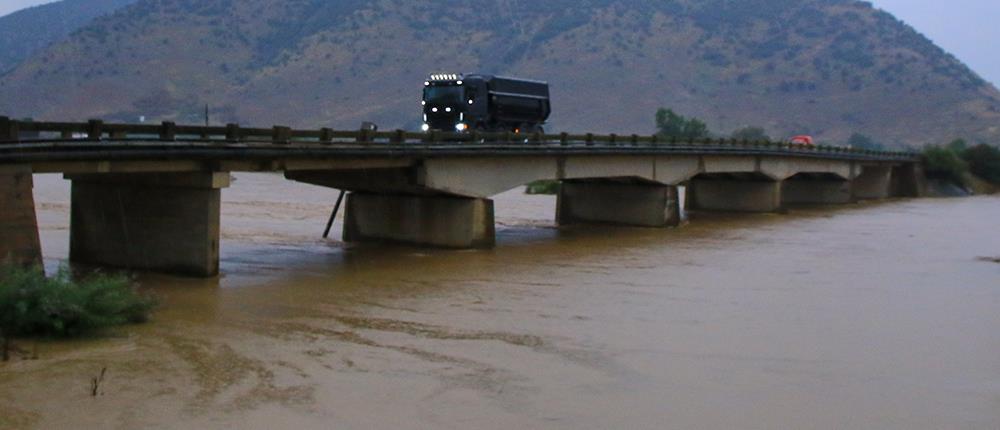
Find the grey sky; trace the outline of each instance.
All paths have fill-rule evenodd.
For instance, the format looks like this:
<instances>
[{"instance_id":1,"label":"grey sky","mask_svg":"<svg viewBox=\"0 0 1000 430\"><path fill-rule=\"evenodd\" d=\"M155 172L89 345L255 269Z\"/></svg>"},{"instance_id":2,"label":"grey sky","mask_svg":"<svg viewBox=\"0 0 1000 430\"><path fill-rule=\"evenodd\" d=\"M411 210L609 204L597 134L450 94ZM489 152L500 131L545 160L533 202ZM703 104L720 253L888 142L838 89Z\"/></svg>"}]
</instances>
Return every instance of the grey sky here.
<instances>
[{"instance_id":1,"label":"grey sky","mask_svg":"<svg viewBox=\"0 0 1000 430\"><path fill-rule=\"evenodd\" d=\"M911 25L957 57L986 79L996 84L1000 84L1000 58L992 44L1000 41L1000 26L996 22L1000 17L1000 0L951 0L946 2L930 0L872 0L875 5L890 12ZM0 16L27 7L50 2L52 0L0 0Z\"/></svg>"},{"instance_id":2,"label":"grey sky","mask_svg":"<svg viewBox=\"0 0 1000 430\"><path fill-rule=\"evenodd\" d=\"M28 7L51 2L53 0L0 0L0 16L3 16L15 11Z\"/></svg>"}]
</instances>

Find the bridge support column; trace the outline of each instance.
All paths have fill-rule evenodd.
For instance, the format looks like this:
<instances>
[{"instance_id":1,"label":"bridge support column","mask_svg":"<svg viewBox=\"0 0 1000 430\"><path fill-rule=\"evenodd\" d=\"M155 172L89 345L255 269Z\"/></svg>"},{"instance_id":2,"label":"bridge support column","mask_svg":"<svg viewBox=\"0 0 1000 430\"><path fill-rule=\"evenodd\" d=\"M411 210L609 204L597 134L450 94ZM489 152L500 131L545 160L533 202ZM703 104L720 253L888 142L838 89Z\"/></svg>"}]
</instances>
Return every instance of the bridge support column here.
<instances>
[{"instance_id":1,"label":"bridge support column","mask_svg":"<svg viewBox=\"0 0 1000 430\"><path fill-rule=\"evenodd\" d=\"M143 173L139 174L104 174L66 175L72 182L71 205L70 261L131 269L165 272L176 274L208 277L218 275L219 265L220 214L221 188L229 187L230 173Z\"/></svg>"},{"instance_id":2,"label":"bridge support column","mask_svg":"<svg viewBox=\"0 0 1000 430\"><path fill-rule=\"evenodd\" d=\"M420 196L373 194L355 192L348 195L347 200L343 238L345 242L395 242L436 247L461 249L474 248L492 248L495 244L494 208L493 200L444 196Z\"/></svg>"},{"instance_id":3,"label":"bridge support column","mask_svg":"<svg viewBox=\"0 0 1000 430\"><path fill-rule=\"evenodd\" d=\"M892 166L864 166L860 174L852 182L852 190L853 198L859 200L866 200L885 199L890 196Z\"/></svg>"},{"instance_id":4,"label":"bridge support column","mask_svg":"<svg viewBox=\"0 0 1000 430\"><path fill-rule=\"evenodd\" d=\"M577 223L602 223L644 227L667 227L680 225L680 209L677 187L664 185L573 182L564 182L559 190L556 217L559 224L566 225Z\"/></svg>"},{"instance_id":5,"label":"bridge support column","mask_svg":"<svg viewBox=\"0 0 1000 430\"><path fill-rule=\"evenodd\" d=\"M891 196L896 197L906 197L915 198L925 196L927 193L926 177L921 164L917 163L909 163L893 167L891 175Z\"/></svg>"},{"instance_id":6,"label":"bridge support column","mask_svg":"<svg viewBox=\"0 0 1000 430\"><path fill-rule=\"evenodd\" d=\"M33 187L32 172L29 167L15 166L0 166L0 264L10 264L26 266L40 266L42 262L42 257L37 220L33 196Z\"/></svg>"},{"instance_id":7,"label":"bridge support column","mask_svg":"<svg viewBox=\"0 0 1000 430\"><path fill-rule=\"evenodd\" d=\"M782 189L781 182L760 180L756 181L709 179L692 179L687 189L687 208L693 210L725 211L740 212L778 212L782 207Z\"/></svg>"},{"instance_id":8,"label":"bridge support column","mask_svg":"<svg viewBox=\"0 0 1000 430\"><path fill-rule=\"evenodd\" d=\"M844 204L852 202L851 186L848 180L804 180L788 179L782 183L782 203L792 205L799 204L812 205L835 204Z\"/></svg>"}]
</instances>

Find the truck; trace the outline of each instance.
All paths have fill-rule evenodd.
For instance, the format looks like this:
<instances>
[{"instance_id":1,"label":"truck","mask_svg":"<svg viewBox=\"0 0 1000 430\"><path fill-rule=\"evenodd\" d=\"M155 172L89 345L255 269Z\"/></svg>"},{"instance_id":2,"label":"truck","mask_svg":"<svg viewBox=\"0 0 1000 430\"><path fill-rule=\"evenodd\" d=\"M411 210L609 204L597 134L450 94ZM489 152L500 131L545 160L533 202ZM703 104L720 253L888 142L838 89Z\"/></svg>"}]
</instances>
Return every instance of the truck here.
<instances>
[{"instance_id":1,"label":"truck","mask_svg":"<svg viewBox=\"0 0 1000 430\"><path fill-rule=\"evenodd\" d=\"M422 101L423 115L422 131L432 130L458 132L476 130L490 132L544 133L544 125L551 113L549 86L546 82L493 75L434 73L425 81Z\"/></svg>"}]
</instances>

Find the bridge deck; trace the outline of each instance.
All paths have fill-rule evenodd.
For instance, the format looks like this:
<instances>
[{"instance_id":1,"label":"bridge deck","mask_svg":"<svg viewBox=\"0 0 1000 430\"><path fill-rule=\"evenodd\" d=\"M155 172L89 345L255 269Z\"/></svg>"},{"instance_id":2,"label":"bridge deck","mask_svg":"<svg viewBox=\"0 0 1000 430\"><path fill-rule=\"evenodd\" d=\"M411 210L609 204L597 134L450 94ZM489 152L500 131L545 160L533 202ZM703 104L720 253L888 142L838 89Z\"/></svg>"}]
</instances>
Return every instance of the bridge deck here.
<instances>
[{"instance_id":1,"label":"bridge deck","mask_svg":"<svg viewBox=\"0 0 1000 430\"><path fill-rule=\"evenodd\" d=\"M522 135L507 133L412 133L399 130L389 132L317 130L296 130L280 126L269 128L242 128L235 124L219 127L179 126L169 122L157 125L108 124L98 121L83 123L50 123L18 122L0 116L0 164L44 164L50 169L60 163L95 161L169 161L184 160L205 162L331 159L345 160L371 158L421 159L442 157L495 156L527 156L536 157L630 155L726 155L784 157L854 161L913 162L919 159L914 153L863 150L834 146L802 146L780 142L716 139L694 142L684 142L657 136L573 134L544 135L540 134Z\"/></svg>"},{"instance_id":2,"label":"bridge deck","mask_svg":"<svg viewBox=\"0 0 1000 430\"><path fill-rule=\"evenodd\" d=\"M874 153L863 151L822 151L809 147L780 147L773 144L610 144L606 143L592 144L526 143L522 142L502 143L439 142L435 143L333 143L329 144L303 143L280 144L260 142L246 142L234 143L200 140L162 142L158 141L137 139L124 140L82 141L78 140L22 142L0 145L0 164L23 164L92 161L190 160L195 161L256 161L282 159L432 158L441 157L496 156L533 156L537 157L623 155L647 156L652 155L721 155L781 157L854 161L913 162L919 158L915 153Z\"/></svg>"}]
</instances>

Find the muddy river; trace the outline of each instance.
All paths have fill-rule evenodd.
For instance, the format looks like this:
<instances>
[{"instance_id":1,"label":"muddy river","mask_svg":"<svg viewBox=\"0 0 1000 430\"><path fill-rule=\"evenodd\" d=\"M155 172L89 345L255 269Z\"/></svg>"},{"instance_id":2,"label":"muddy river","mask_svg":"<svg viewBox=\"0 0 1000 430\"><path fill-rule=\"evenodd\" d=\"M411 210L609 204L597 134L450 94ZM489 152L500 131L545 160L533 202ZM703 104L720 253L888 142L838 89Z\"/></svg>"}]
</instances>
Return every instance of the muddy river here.
<instances>
[{"instance_id":1,"label":"muddy river","mask_svg":"<svg viewBox=\"0 0 1000 430\"><path fill-rule=\"evenodd\" d=\"M287 181L276 175L238 174L232 187L224 190L221 278L204 280L145 274L135 277L141 288L158 296L161 304L150 323L116 330L100 338L66 342L19 342L18 347L39 357L0 364L0 428L57 428L624 429L1000 429L1000 265L979 257L1000 257L1000 198L925 199L794 210L784 215L717 215L694 217L684 228L667 230L600 227L555 228L554 199L509 192L497 198L498 247L484 251L444 251L380 245L348 246L319 238L337 192ZM35 189L48 271L64 263L68 252L69 183L56 176L37 176ZM107 369L97 397L91 395L91 379Z\"/></svg>"}]
</instances>

